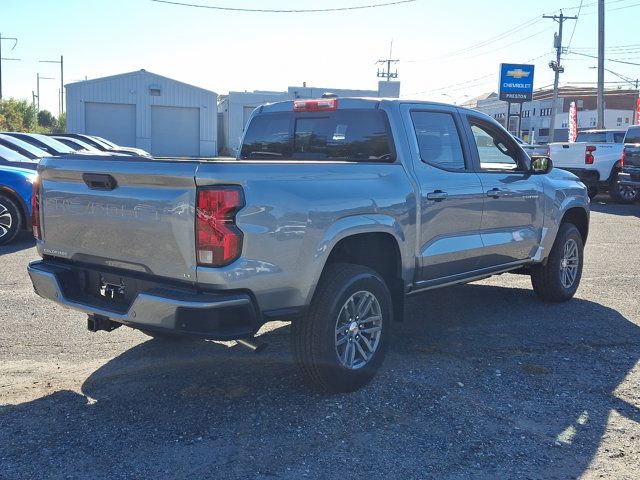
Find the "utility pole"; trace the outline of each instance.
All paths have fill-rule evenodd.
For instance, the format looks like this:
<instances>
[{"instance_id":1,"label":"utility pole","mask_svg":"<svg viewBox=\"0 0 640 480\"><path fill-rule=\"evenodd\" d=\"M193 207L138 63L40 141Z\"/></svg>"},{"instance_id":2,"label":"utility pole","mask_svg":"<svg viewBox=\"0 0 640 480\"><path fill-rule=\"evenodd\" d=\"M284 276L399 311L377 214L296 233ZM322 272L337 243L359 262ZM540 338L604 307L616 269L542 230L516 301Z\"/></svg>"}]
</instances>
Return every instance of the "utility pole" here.
<instances>
[{"instance_id":1,"label":"utility pole","mask_svg":"<svg viewBox=\"0 0 640 480\"><path fill-rule=\"evenodd\" d=\"M13 37L3 37L0 33L0 101L2 98L2 61L5 60L15 61L19 61L21 59L11 58L2 58L2 40L12 40L14 43L10 50L14 50L18 42L18 39Z\"/></svg>"},{"instance_id":2,"label":"utility pole","mask_svg":"<svg viewBox=\"0 0 640 480\"><path fill-rule=\"evenodd\" d=\"M549 132L549 142L554 142L555 124L557 106L559 83L559 75L564 72L564 68L561 64L561 56L563 52L562 44L563 28L564 21L569 20L577 20L578 17L574 16L564 16L561 10L560 15L549 16L544 14L543 18L553 19L559 23L559 30L557 34L554 34L554 47L556 50L556 60L549 63L549 67L555 72L554 81L553 100Z\"/></svg>"},{"instance_id":3,"label":"utility pole","mask_svg":"<svg viewBox=\"0 0 640 480\"><path fill-rule=\"evenodd\" d=\"M602 129L605 127L604 122L604 111L605 107L604 92L604 77L605 33L605 5L604 0L598 0L598 74L597 97L597 128Z\"/></svg>"},{"instance_id":4,"label":"utility pole","mask_svg":"<svg viewBox=\"0 0 640 480\"><path fill-rule=\"evenodd\" d=\"M40 80L51 79L55 79L52 77L44 77L37 73L37 88L36 92L37 104L37 113L41 112L40 111Z\"/></svg>"},{"instance_id":5,"label":"utility pole","mask_svg":"<svg viewBox=\"0 0 640 480\"><path fill-rule=\"evenodd\" d=\"M61 78L60 83L59 106L59 114L62 114L64 111L64 71L63 56L61 55L59 60L40 60L40 63L56 63L60 64L60 74Z\"/></svg>"},{"instance_id":6,"label":"utility pole","mask_svg":"<svg viewBox=\"0 0 640 480\"><path fill-rule=\"evenodd\" d=\"M378 60L375 64L383 64L382 71L378 69L377 73L377 77L387 78L385 79L389 82L391 78L397 78L398 74L397 70L392 73L391 70L391 64L399 63L400 59L392 59L392 55L393 41L391 41L391 45L390 49L389 58L385 59ZM386 62L387 68L385 72L384 65Z\"/></svg>"}]
</instances>

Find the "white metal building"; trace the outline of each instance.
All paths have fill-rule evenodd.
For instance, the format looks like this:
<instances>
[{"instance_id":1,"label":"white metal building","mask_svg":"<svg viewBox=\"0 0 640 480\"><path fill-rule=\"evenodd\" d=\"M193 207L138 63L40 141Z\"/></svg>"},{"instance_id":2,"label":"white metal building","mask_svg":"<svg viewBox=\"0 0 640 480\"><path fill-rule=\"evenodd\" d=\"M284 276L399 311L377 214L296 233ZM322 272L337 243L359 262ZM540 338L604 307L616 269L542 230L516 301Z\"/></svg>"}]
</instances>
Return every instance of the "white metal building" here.
<instances>
[{"instance_id":1,"label":"white metal building","mask_svg":"<svg viewBox=\"0 0 640 480\"><path fill-rule=\"evenodd\" d=\"M217 152L217 94L213 92L140 69L140 71L133 72L79 82L66 85L67 131L71 133L82 133L100 136L120 145L141 148L157 156L215 156Z\"/></svg>"},{"instance_id":2,"label":"white metal building","mask_svg":"<svg viewBox=\"0 0 640 480\"><path fill-rule=\"evenodd\" d=\"M254 109L263 104L300 98L320 98L322 94L330 92L342 97L354 97L399 98L400 82L396 81L379 81L377 90L360 90L327 88L300 86L290 86L286 92L261 91L245 92L230 92L226 97L222 97L218 107L219 134L218 139L219 150L222 154L236 156L243 132L249 118Z\"/></svg>"}]
</instances>

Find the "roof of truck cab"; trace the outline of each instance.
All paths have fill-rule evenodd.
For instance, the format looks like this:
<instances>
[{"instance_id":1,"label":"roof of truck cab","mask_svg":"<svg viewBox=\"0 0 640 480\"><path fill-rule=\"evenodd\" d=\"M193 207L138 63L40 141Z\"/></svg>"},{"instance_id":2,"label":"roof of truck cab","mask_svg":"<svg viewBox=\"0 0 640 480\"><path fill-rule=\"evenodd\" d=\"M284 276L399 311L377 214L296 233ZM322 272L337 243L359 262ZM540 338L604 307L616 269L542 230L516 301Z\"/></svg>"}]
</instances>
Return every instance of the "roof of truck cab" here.
<instances>
[{"instance_id":1,"label":"roof of truck cab","mask_svg":"<svg viewBox=\"0 0 640 480\"><path fill-rule=\"evenodd\" d=\"M364 97L330 97L328 98L302 98L266 103L259 107L260 111L275 112L290 111L292 106L295 101L330 100L335 98L338 102L338 108L368 108L375 109L381 102L390 103L427 105L432 106L451 107L471 113L483 115L482 112L475 110L447 103L423 100L416 100L392 98Z\"/></svg>"},{"instance_id":2,"label":"roof of truck cab","mask_svg":"<svg viewBox=\"0 0 640 480\"><path fill-rule=\"evenodd\" d=\"M577 133L606 133L610 132L615 133L625 133L627 129L589 129L585 130L581 130Z\"/></svg>"}]
</instances>

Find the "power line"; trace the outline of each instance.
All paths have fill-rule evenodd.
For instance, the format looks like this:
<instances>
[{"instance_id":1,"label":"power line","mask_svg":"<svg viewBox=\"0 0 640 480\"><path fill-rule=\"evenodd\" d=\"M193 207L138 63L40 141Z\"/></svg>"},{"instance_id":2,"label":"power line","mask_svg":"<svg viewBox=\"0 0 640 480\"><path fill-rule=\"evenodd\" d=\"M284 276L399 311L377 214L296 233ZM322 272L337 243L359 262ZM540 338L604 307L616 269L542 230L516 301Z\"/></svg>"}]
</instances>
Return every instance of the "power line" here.
<instances>
[{"instance_id":1,"label":"power line","mask_svg":"<svg viewBox=\"0 0 640 480\"><path fill-rule=\"evenodd\" d=\"M578 8L578 12L576 14L577 19L576 20L573 26L572 32L569 41L567 45L567 49L569 48L572 42L576 29L582 8L583 4L583 0L581 0L580 4Z\"/></svg>"},{"instance_id":2,"label":"power line","mask_svg":"<svg viewBox=\"0 0 640 480\"><path fill-rule=\"evenodd\" d=\"M607 61L619 63L632 65L636 66L640 66L640 63L629 62L621 60L611 59L613 58L606 58ZM586 57L598 59L598 56L590 55L582 53L576 52L572 50L572 51L568 52L569 54L578 55Z\"/></svg>"},{"instance_id":3,"label":"power line","mask_svg":"<svg viewBox=\"0 0 640 480\"><path fill-rule=\"evenodd\" d=\"M439 92L443 90L454 91L460 90L466 88L472 88L489 83L487 82L476 83L479 82L477 81L491 78L494 79L498 78L499 74L497 73L492 73L461 82L429 90L400 95L403 97L431 93ZM546 52L543 54L525 61L524 63L530 63L547 56L551 52Z\"/></svg>"},{"instance_id":4,"label":"power line","mask_svg":"<svg viewBox=\"0 0 640 480\"><path fill-rule=\"evenodd\" d=\"M343 7L312 9L255 9L247 8L227 7L181 2L165 0L151 0L152 2L187 7L210 9L222 11L261 13L314 13L359 10L412 3L419 0L398 0L389 2L374 4L363 5Z\"/></svg>"}]
</instances>

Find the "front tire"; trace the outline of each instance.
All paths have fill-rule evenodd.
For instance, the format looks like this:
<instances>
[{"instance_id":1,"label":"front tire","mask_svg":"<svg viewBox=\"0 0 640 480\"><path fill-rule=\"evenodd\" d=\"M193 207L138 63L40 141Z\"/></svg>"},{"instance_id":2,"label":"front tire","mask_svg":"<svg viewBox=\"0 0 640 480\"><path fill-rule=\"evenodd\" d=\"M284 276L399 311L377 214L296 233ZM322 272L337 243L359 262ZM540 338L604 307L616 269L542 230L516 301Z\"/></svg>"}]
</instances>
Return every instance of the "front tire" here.
<instances>
[{"instance_id":1,"label":"front tire","mask_svg":"<svg viewBox=\"0 0 640 480\"><path fill-rule=\"evenodd\" d=\"M580 282L583 266L583 242L579 231L574 224L562 223L560 227L555 241L546 264L533 266L531 272L531 279L533 288L537 295L544 300L552 302L560 302L570 300L575 294Z\"/></svg>"},{"instance_id":2,"label":"front tire","mask_svg":"<svg viewBox=\"0 0 640 480\"><path fill-rule=\"evenodd\" d=\"M618 172L615 172L612 177L609 187L609 195L616 203L625 204L630 204L640 200L640 189L628 186L624 186L619 184Z\"/></svg>"},{"instance_id":3,"label":"front tire","mask_svg":"<svg viewBox=\"0 0 640 480\"><path fill-rule=\"evenodd\" d=\"M354 391L364 386L374 377L382 362L386 353L393 308L390 293L383 279L374 271L364 266L349 264L333 264L326 267L306 316L292 323L292 348L299 368L305 381L313 387L323 391L333 393Z\"/></svg>"},{"instance_id":4,"label":"front tire","mask_svg":"<svg viewBox=\"0 0 640 480\"><path fill-rule=\"evenodd\" d=\"M14 240L24 225L24 219L20 209L14 200L4 195L0 195L0 245L7 244Z\"/></svg>"}]
</instances>

